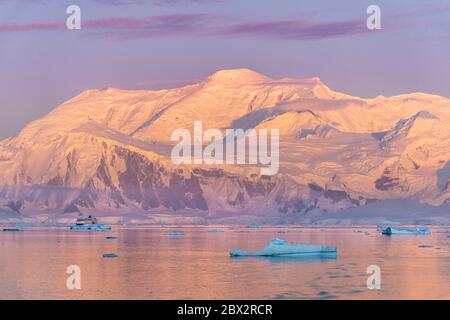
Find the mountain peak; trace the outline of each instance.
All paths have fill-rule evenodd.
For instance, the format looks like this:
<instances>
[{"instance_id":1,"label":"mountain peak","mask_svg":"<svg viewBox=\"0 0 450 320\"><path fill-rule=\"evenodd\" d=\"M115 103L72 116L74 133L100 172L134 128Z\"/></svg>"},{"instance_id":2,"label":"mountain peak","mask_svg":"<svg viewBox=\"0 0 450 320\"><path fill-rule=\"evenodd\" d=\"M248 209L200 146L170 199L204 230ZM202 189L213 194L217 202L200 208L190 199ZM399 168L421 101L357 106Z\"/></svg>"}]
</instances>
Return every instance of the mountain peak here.
<instances>
[{"instance_id":1,"label":"mountain peak","mask_svg":"<svg viewBox=\"0 0 450 320\"><path fill-rule=\"evenodd\" d=\"M422 121L433 120L438 120L439 118L433 114L428 111L424 110L417 112L416 114L411 117L406 119L402 119L398 121L394 129L397 129L408 128L408 130L415 126L421 125Z\"/></svg>"},{"instance_id":2,"label":"mountain peak","mask_svg":"<svg viewBox=\"0 0 450 320\"><path fill-rule=\"evenodd\" d=\"M322 83L323 85L323 82L321 78L316 76L311 78L310 79L310 80L315 82L318 83Z\"/></svg>"},{"instance_id":3,"label":"mountain peak","mask_svg":"<svg viewBox=\"0 0 450 320\"><path fill-rule=\"evenodd\" d=\"M240 68L238 69L230 69L220 70L214 73L208 77L208 81L219 82L247 82L264 81L271 80L270 78L264 75L247 68Z\"/></svg>"},{"instance_id":4,"label":"mountain peak","mask_svg":"<svg viewBox=\"0 0 450 320\"><path fill-rule=\"evenodd\" d=\"M417 118L428 119L438 119L438 117L428 111L419 111L419 112L415 114L412 118L417 119Z\"/></svg>"},{"instance_id":5,"label":"mountain peak","mask_svg":"<svg viewBox=\"0 0 450 320\"><path fill-rule=\"evenodd\" d=\"M392 129L385 134L382 140L382 146L386 146L394 141L400 140L404 138L411 138L419 136L429 137L435 134L439 135L446 134L447 128L442 126L440 122L438 117L426 110L423 110L418 112L410 118L404 119L399 120L393 129Z\"/></svg>"}]
</instances>

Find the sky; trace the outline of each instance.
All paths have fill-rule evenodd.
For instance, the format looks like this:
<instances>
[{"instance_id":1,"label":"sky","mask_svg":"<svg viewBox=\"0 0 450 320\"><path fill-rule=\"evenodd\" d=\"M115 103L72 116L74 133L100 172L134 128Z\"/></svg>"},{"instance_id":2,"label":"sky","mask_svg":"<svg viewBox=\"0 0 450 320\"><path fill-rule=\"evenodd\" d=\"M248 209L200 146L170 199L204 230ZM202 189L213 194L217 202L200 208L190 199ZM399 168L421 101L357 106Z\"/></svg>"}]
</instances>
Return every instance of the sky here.
<instances>
[{"instance_id":1,"label":"sky","mask_svg":"<svg viewBox=\"0 0 450 320\"><path fill-rule=\"evenodd\" d=\"M342 1L328 0L71 0L0 0L0 138L6 138L15 134L28 123L44 115L65 101L87 89L113 87L136 89L157 89L175 87L201 80L217 70L246 67L274 78L290 77L297 78L320 77L331 89L362 97L388 96L413 92L424 92L450 97L450 4L448 0L348 0ZM377 4L381 10L381 30L367 30L366 23L368 5ZM81 30L66 29L67 7L74 4L81 8Z\"/></svg>"}]
</instances>

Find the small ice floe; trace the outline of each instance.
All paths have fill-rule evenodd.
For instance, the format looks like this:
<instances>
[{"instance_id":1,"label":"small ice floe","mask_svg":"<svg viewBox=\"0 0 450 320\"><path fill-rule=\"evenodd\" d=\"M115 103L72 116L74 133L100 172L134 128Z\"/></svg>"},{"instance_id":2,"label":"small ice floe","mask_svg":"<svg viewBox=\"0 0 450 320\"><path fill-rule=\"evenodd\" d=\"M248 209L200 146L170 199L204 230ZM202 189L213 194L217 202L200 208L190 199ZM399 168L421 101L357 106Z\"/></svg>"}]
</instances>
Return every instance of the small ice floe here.
<instances>
[{"instance_id":1,"label":"small ice floe","mask_svg":"<svg viewBox=\"0 0 450 320\"><path fill-rule=\"evenodd\" d=\"M215 233L220 233L224 232L224 230L216 229L210 229L212 230L208 230L208 232Z\"/></svg>"},{"instance_id":2,"label":"small ice floe","mask_svg":"<svg viewBox=\"0 0 450 320\"><path fill-rule=\"evenodd\" d=\"M278 234L282 234L287 233L287 231L281 230L277 231Z\"/></svg>"},{"instance_id":3,"label":"small ice floe","mask_svg":"<svg viewBox=\"0 0 450 320\"><path fill-rule=\"evenodd\" d=\"M17 232L24 231L24 228L16 226L12 227L6 227L2 229L2 231L7 232Z\"/></svg>"},{"instance_id":4,"label":"small ice floe","mask_svg":"<svg viewBox=\"0 0 450 320\"><path fill-rule=\"evenodd\" d=\"M270 242L268 246L262 249L258 250L254 252L248 252L242 249L237 249L231 250L230 255L232 257L257 256L267 256L271 257L278 256L311 256L332 255L336 255L337 251L336 247L330 247L318 245L306 244L289 244L286 240L277 238L273 238Z\"/></svg>"},{"instance_id":5,"label":"small ice floe","mask_svg":"<svg viewBox=\"0 0 450 320\"><path fill-rule=\"evenodd\" d=\"M431 248L434 246L430 245L420 245L417 247L422 248Z\"/></svg>"},{"instance_id":6,"label":"small ice floe","mask_svg":"<svg viewBox=\"0 0 450 320\"><path fill-rule=\"evenodd\" d=\"M111 226L104 224L99 224L95 223L97 224L90 224L78 225L74 225L70 227L70 230L75 231L88 231L103 232L111 230Z\"/></svg>"},{"instance_id":7,"label":"small ice floe","mask_svg":"<svg viewBox=\"0 0 450 320\"><path fill-rule=\"evenodd\" d=\"M258 224L250 224L246 226L248 227L246 228L253 228L254 229L262 227Z\"/></svg>"},{"instance_id":8,"label":"small ice floe","mask_svg":"<svg viewBox=\"0 0 450 320\"><path fill-rule=\"evenodd\" d=\"M106 236L105 239L110 240L115 240L119 238L115 236L114 236Z\"/></svg>"},{"instance_id":9,"label":"small ice floe","mask_svg":"<svg viewBox=\"0 0 450 320\"><path fill-rule=\"evenodd\" d=\"M105 258L114 258L118 257L118 255L114 253L105 253L107 254L103 254L102 257Z\"/></svg>"},{"instance_id":10,"label":"small ice floe","mask_svg":"<svg viewBox=\"0 0 450 320\"><path fill-rule=\"evenodd\" d=\"M185 235L184 232L176 231L168 231L164 233L164 235L171 236L183 236Z\"/></svg>"},{"instance_id":11,"label":"small ice floe","mask_svg":"<svg viewBox=\"0 0 450 320\"><path fill-rule=\"evenodd\" d=\"M420 228L412 229L405 229L386 227L388 228L383 229L382 232L383 235L429 235L430 233L431 232L427 229L418 229Z\"/></svg>"}]
</instances>

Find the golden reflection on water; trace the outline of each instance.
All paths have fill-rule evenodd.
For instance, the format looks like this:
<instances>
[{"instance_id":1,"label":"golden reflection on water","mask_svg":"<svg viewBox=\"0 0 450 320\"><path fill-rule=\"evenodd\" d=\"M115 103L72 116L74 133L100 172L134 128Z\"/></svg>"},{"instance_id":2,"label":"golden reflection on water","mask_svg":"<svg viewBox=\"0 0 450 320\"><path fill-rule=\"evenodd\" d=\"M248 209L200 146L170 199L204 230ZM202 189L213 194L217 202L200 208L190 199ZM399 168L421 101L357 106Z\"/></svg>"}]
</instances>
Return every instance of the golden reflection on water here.
<instances>
[{"instance_id":1,"label":"golden reflection on water","mask_svg":"<svg viewBox=\"0 0 450 320\"><path fill-rule=\"evenodd\" d=\"M63 229L41 230L28 230L24 232L0 232L0 299L450 299L450 255L448 229L433 229L431 236L406 236L388 237L380 235L375 229L337 228L269 228L253 229L224 227L225 233L207 233L208 228L191 227L181 229L186 233L182 238L163 235L167 229L151 228L117 229L107 233L75 233ZM227 255L231 248L254 250L263 247L272 237L281 237L291 242L330 245L339 247L337 259L279 259L257 258L232 259ZM382 290L369 290L366 286L367 277L366 270L369 265L377 265L381 267ZM66 268L70 265L78 265L81 269L81 290L67 290L66 285ZM102 258L103 253L117 253L119 258ZM118 235L118 240L106 240L105 235ZM419 245L431 245L431 248L420 248ZM278 230L288 231L279 235Z\"/></svg>"}]
</instances>

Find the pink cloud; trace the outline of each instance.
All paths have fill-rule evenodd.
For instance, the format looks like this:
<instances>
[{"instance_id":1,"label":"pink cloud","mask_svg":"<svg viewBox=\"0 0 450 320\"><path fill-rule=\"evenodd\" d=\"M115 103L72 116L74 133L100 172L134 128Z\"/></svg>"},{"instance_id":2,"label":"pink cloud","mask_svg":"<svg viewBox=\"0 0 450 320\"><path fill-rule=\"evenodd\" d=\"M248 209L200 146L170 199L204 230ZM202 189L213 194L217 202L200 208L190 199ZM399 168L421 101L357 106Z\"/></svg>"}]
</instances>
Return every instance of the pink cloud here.
<instances>
[{"instance_id":1,"label":"pink cloud","mask_svg":"<svg viewBox=\"0 0 450 320\"><path fill-rule=\"evenodd\" d=\"M200 13L176 14L155 16L139 18L114 17L92 20L82 22L82 29L91 31L91 35L118 40L171 36L193 35L198 36L259 36L283 39L290 39L313 40L340 36L360 34L367 31L365 21L359 20L323 22L317 22L302 20L286 20L266 21L226 23L223 16ZM27 24L0 24L0 32L52 31L65 30L65 23L29 23Z\"/></svg>"},{"instance_id":2,"label":"pink cloud","mask_svg":"<svg viewBox=\"0 0 450 320\"><path fill-rule=\"evenodd\" d=\"M206 27L206 21L214 19L216 15L204 14L178 14L154 16L141 18L132 18L112 17L86 21L82 21L82 29L91 30L99 30L115 32L119 35L122 33L142 32L148 35L160 36L176 34L182 34L195 31ZM0 24L0 32L15 32L38 31L56 31L65 29L65 23L53 22L55 23L37 23L15 24Z\"/></svg>"},{"instance_id":3,"label":"pink cloud","mask_svg":"<svg viewBox=\"0 0 450 320\"><path fill-rule=\"evenodd\" d=\"M66 28L65 24L64 23L60 23L54 22L56 23L37 23L15 24L0 24L0 32L16 32L37 31L47 31L62 30Z\"/></svg>"}]
</instances>

